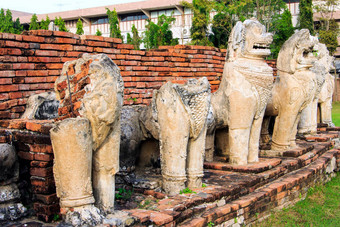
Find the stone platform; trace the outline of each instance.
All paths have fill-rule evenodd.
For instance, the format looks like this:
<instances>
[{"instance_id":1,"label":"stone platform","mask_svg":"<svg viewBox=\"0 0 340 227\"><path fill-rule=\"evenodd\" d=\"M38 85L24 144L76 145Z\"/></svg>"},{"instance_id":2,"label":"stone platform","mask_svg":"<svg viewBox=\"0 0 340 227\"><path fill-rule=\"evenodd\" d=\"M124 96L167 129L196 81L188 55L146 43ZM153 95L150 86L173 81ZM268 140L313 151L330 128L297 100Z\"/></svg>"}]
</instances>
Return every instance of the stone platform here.
<instances>
[{"instance_id":1,"label":"stone platform","mask_svg":"<svg viewBox=\"0 0 340 227\"><path fill-rule=\"evenodd\" d=\"M219 225L227 226L235 224L249 224L267 216L274 209L279 209L293 204L305 197L309 188L318 183L323 183L329 180L340 167L340 150L336 148L340 129L336 128L332 131L328 128L321 128L316 136L301 138L298 142L300 148L288 151L279 157L261 157L259 162L244 166L234 166L225 162L225 158L218 157L212 162L206 162L202 187L192 189L191 193L184 193L171 197L159 191L161 180L160 169L151 169L137 172L131 188L125 189L133 191L131 198L116 200L116 210L117 214L109 216L105 222L105 226L113 226L123 222L127 226L205 226L210 222ZM28 144L32 149L28 151L24 149L21 153L25 152L33 155L40 154L44 150L34 150L30 140L37 141L42 136L34 133L47 131L50 121L47 125L36 122L23 123L19 121L10 126L14 130L10 135L11 139L23 149L22 143ZM34 209L39 212L38 218L45 221L44 211L50 207L51 213L58 214L54 207L58 207L57 201L50 198L48 193L44 198L49 198L44 209L36 206L43 204L40 197L34 201ZM22 226L28 223L34 226L57 226L59 222L44 224L34 219L28 219L15 222L7 223L6 226ZM36 170L34 164L38 161L31 160L31 170ZM20 131L26 129L32 131L24 133ZM33 176L32 182L38 178ZM52 151L46 151L46 155ZM40 165L38 169L44 169ZM35 187L39 195L39 189ZM48 165L48 169L52 166Z\"/></svg>"}]
</instances>

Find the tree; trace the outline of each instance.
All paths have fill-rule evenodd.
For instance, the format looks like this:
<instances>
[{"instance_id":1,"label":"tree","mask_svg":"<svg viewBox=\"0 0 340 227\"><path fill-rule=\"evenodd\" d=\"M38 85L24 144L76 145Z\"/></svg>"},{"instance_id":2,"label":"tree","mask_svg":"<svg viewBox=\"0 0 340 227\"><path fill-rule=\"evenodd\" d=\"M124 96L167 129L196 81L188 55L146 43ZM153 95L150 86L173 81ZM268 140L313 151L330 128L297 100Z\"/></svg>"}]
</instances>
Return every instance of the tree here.
<instances>
[{"instance_id":1,"label":"tree","mask_svg":"<svg viewBox=\"0 0 340 227\"><path fill-rule=\"evenodd\" d=\"M313 15L312 0L301 0L299 4L299 10L298 27L301 29L305 28L309 30L312 35L314 35L314 28Z\"/></svg>"},{"instance_id":2,"label":"tree","mask_svg":"<svg viewBox=\"0 0 340 227\"><path fill-rule=\"evenodd\" d=\"M97 36L102 36L102 33L98 28L95 34Z\"/></svg>"},{"instance_id":3,"label":"tree","mask_svg":"<svg viewBox=\"0 0 340 227\"><path fill-rule=\"evenodd\" d=\"M134 49L137 50L141 49L140 48L140 45L142 41L141 37L139 36L138 31L134 24L133 23L131 31L132 35L132 38L129 32L127 35L127 43L130 44L134 45Z\"/></svg>"},{"instance_id":4,"label":"tree","mask_svg":"<svg viewBox=\"0 0 340 227\"><path fill-rule=\"evenodd\" d=\"M42 20L40 23L40 29L45 30L49 30L50 19L49 18L47 14L46 19L47 20Z\"/></svg>"},{"instance_id":5,"label":"tree","mask_svg":"<svg viewBox=\"0 0 340 227\"><path fill-rule=\"evenodd\" d=\"M221 1L222 2L215 2L215 6L214 7L217 12L217 14L213 17L211 29L212 29L212 34L209 35L209 39L213 44L215 47L222 48L227 48L228 44L228 40L233 24L232 14L227 10L230 8L227 8L226 3Z\"/></svg>"},{"instance_id":6,"label":"tree","mask_svg":"<svg viewBox=\"0 0 340 227\"><path fill-rule=\"evenodd\" d=\"M85 34L84 33L82 20L79 18L77 22L76 27L77 29L76 34L81 35Z\"/></svg>"},{"instance_id":7,"label":"tree","mask_svg":"<svg viewBox=\"0 0 340 227\"><path fill-rule=\"evenodd\" d=\"M152 22L149 18L147 26L146 24L146 30L144 33L144 37L143 41L147 49L152 49L157 48L162 45L177 45L178 43L178 39L174 39L173 36L171 29L171 25L176 19L171 15L172 16L167 16L163 14L159 16L158 15L158 19L157 24L153 22Z\"/></svg>"},{"instance_id":8,"label":"tree","mask_svg":"<svg viewBox=\"0 0 340 227\"><path fill-rule=\"evenodd\" d=\"M10 10L6 10L6 15L4 9L1 9L0 12L0 32L3 33L12 33L19 34L23 31L23 27L21 26L19 18L17 18L15 22L14 22L12 18L12 14Z\"/></svg>"},{"instance_id":9,"label":"tree","mask_svg":"<svg viewBox=\"0 0 340 227\"><path fill-rule=\"evenodd\" d=\"M181 3L186 7L190 8L193 12L192 23L192 25L190 29L191 40L191 44L195 45L212 46L213 46L212 42L209 40L208 27L208 26L210 22L210 13L213 8L213 1L209 0L193 0L192 3L184 2Z\"/></svg>"},{"instance_id":10,"label":"tree","mask_svg":"<svg viewBox=\"0 0 340 227\"><path fill-rule=\"evenodd\" d=\"M111 11L110 9L106 8L109 21L110 27L110 37L123 39L121 33L119 25L118 17L117 13L115 9Z\"/></svg>"},{"instance_id":11,"label":"tree","mask_svg":"<svg viewBox=\"0 0 340 227\"><path fill-rule=\"evenodd\" d=\"M39 26L38 19L36 14L33 14L30 21L29 30L39 30Z\"/></svg>"},{"instance_id":12,"label":"tree","mask_svg":"<svg viewBox=\"0 0 340 227\"><path fill-rule=\"evenodd\" d=\"M338 41L337 38L339 34L339 28L334 18L334 13L336 9L340 4L338 1L334 0L325 0L321 1L318 1L314 6L314 8L319 15L318 19L320 23L316 23L316 24L315 28L319 36L319 38L320 42L326 44L327 48L331 55L335 52L338 45Z\"/></svg>"},{"instance_id":13,"label":"tree","mask_svg":"<svg viewBox=\"0 0 340 227\"><path fill-rule=\"evenodd\" d=\"M274 15L272 22L272 25L269 31L273 33L274 34L273 38L273 42L271 46L271 57L273 58L277 58L279 52L282 46L286 40L294 34L294 28L292 22L292 16L289 10L285 8L285 10L282 14L278 14Z\"/></svg>"},{"instance_id":14,"label":"tree","mask_svg":"<svg viewBox=\"0 0 340 227\"><path fill-rule=\"evenodd\" d=\"M55 25L59 27L59 31L63 31L68 32L68 29L66 27L65 22L61 17L57 18L59 17L55 17L54 24L55 22Z\"/></svg>"},{"instance_id":15,"label":"tree","mask_svg":"<svg viewBox=\"0 0 340 227\"><path fill-rule=\"evenodd\" d=\"M16 34L21 34L22 30L23 32L23 27L20 22L20 20L21 19L17 18L13 25L15 35Z\"/></svg>"},{"instance_id":16,"label":"tree","mask_svg":"<svg viewBox=\"0 0 340 227\"><path fill-rule=\"evenodd\" d=\"M5 20L5 13L3 8L1 8L0 13L0 32L3 33L5 32L5 28L4 24Z\"/></svg>"}]
</instances>

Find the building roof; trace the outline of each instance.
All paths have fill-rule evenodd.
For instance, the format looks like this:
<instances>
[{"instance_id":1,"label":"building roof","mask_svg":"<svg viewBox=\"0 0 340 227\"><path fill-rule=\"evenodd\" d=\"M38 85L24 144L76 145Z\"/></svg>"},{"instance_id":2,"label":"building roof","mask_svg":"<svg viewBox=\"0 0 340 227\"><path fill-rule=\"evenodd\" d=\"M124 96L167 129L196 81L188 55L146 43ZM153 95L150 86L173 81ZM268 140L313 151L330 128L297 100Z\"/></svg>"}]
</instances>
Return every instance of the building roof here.
<instances>
[{"instance_id":1,"label":"building roof","mask_svg":"<svg viewBox=\"0 0 340 227\"><path fill-rule=\"evenodd\" d=\"M148 11L152 10L172 8L176 6L181 6L180 2L183 0L165 0L167 1L159 0L147 0L143 1L135 2L120 4L104 6L89 8L74 10L45 14L41 14L37 15L39 21L46 18L47 14L52 21L54 18L59 16L65 20L71 20L76 19L81 17L88 18L102 16L106 15L106 8L109 8L111 10L116 9L117 13L120 14ZM21 16L20 19L21 23L29 23L31 16ZM186 1L190 2L193 0L188 0Z\"/></svg>"},{"instance_id":2,"label":"building roof","mask_svg":"<svg viewBox=\"0 0 340 227\"><path fill-rule=\"evenodd\" d=\"M19 17L19 18L27 16L30 17L34 14L26 12L14 10L9 9L10 10L12 14L12 18L15 19ZM7 10L7 9L4 9L5 13Z\"/></svg>"}]
</instances>

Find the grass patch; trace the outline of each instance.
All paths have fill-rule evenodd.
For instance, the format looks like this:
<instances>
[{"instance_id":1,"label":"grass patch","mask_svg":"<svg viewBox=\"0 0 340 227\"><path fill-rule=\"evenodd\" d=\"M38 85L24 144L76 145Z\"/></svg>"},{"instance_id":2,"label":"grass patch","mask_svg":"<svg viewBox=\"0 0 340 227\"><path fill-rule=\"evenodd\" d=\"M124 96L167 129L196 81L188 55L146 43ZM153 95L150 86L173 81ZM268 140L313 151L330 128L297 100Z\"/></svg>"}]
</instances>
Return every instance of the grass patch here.
<instances>
[{"instance_id":1,"label":"grass patch","mask_svg":"<svg viewBox=\"0 0 340 227\"><path fill-rule=\"evenodd\" d=\"M332 120L333 122L336 126L340 126L340 102L333 102L332 115Z\"/></svg>"},{"instance_id":2,"label":"grass patch","mask_svg":"<svg viewBox=\"0 0 340 227\"><path fill-rule=\"evenodd\" d=\"M267 227L272 226L330 226L340 226L340 174L338 173L336 177L324 185L319 185L309 190L307 197L305 200L299 202L293 207L281 210L282 211L273 212L271 216L267 219L260 223L257 223L255 226Z\"/></svg>"}]
</instances>

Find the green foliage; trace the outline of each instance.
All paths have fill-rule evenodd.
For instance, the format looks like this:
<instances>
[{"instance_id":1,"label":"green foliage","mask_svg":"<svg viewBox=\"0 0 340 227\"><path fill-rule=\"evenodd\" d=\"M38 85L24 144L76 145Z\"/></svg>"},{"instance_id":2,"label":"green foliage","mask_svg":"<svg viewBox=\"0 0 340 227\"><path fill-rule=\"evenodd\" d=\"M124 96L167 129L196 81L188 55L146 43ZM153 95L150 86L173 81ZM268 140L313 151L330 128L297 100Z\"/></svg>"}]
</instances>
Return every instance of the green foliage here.
<instances>
[{"instance_id":1,"label":"green foliage","mask_svg":"<svg viewBox=\"0 0 340 227\"><path fill-rule=\"evenodd\" d=\"M209 40L208 27L208 26L210 22L210 13L213 8L214 4L213 5L214 2L210 0L193 0L192 3L184 2L181 3L186 7L190 8L193 12L192 23L192 25L190 29L191 37L191 44L195 45L212 46L213 46L213 43Z\"/></svg>"},{"instance_id":2,"label":"green foliage","mask_svg":"<svg viewBox=\"0 0 340 227\"><path fill-rule=\"evenodd\" d=\"M20 20L18 17L15 22L13 24L14 32L15 34L19 34L23 31L23 27L20 22Z\"/></svg>"},{"instance_id":3,"label":"green foliage","mask_svg":"<svg viewBox=\"0 0 340 227\"><path fill-rule=\"evenodd\" d=\"M49 17L48 16L47 14L46 19L47 20L42 20L40 23L40 29L45 30L49 30L49 26L50 22L51 22Z\"/></svg>"},{"instance_id":4,"label":"green foliage","mask_svg":"<svg viewBox=\"0 0 340 227\"><path fill-rule=\"evenodd\" d=\"M283 211L273 212L269 218L260 223L256 224L255 226L267 227L276 226L340 226L340 174L338 173L336 177L331 180L324 185L318 185L312 189L308 190L307 198L297 203L292 207L281 210Z\"/></svg>"},{"instance_id":5,"label":"green foliage","mask_svg":"<svg viewBox=\"0 0 340 227\"><path fill-rule=\"evenodd\" d=\"M222 49L223 48L227 48L229 35L230 35L232 27L232 19L231 15L225 12L218 12L214 17L212 23L212 30L213 34L210 34L209 39L213 44L214 46Z\"/></svg>"},{"instance_id":6,"label":"green foliage","mask_svg":"<svg viewBox=\"0 0 340 227\"><path fill-rule=\"evenodd\" d=\"M273 33L274 34L273 38L273 42L271 46L271 57L276 59L281 48L284 43L290 36L294 34L294 28L292 24L292 16L289 10L287 9L281 14L276 14L273 18L272 25L269 31Z\"/></svg>"},{"instance_id":7,"label":"green foliage","mask_svg":"<svg viewBox=\"0 0 340 227\"><path fill-rule=\"evenodd\" d=\"M115 193L115 199L128 200L131 198L133 192L131 190L127 190L123 188L118 188L118 193Z\"/></svg>"},{"instance_id":8,"label":"green foliage","mask_svg":"<svg viewBox=\"0 0 340 227\"><path fill-rule=\"evenodd\" d=\"M202 187L206 187L208 186L204 183L202 183Z\"/></svg>"},{"instance_id":9,"label":"green foliage","mask_svg":"<svg viewBox=\"0 0 340 227\"><path fill-rule=\"evenodd\" d=\"M171 25L175 20L175 18L171 15L172 16L167 16L163 14L159 16L158 15L158 19L157 24L153 22L152 22L149 18L147 26L146 24L146 30L144 33L144 37L143 41L147 50L157 48L162 45L177 45L178 43L178 39L174 39L173 36L171 29Z\"/></svg>"},{"instance_id":10,"label":"green foliage","mask_svg":"<svg viewBox=\"0 0 340 227\"><path fill-rule=\"evenodd\" d=\"M326 30L320 30L319 33L319 38L320 42L325 44L326 45L328 50L331 56L332 55L333 55L336 50L337 46L338 46L338 42L337 38L338 34L332 30L324 31Z\"/></svg>"},{"instance_id":11,"label":"green foliage","mask_svg":"<svg viewBox=\"0 0 340 227\"><path fill-rule=\"evenodd\" d=\"M76 27L77 29L76 34L81 35L85 34L84 33L83 27L83 23L81 19L79 18L77 22Z\"/></svg>"},{"instance_id":12,"label":"green foliage","mask_svg":"<svg viewBox=\"0 0 340 227\"><path fill-rule=\"evenodd\" d=\"M312 0L301 0L299 4L299 10L298 27L301 29L305 28L309 30L312 35L314 35L314 30L313 13L313 9L312 4L313 6Z\"/></svg>"},{"instance_id":13,"label":"green foliage","mask_svg":"<svg viewBox=\"0 0 340 227\"><path fill-rule=\"evenodd\" d=\"M180 190L180 194L188 194L192 193L196 194L196 192L191 190L191 189L187 187L188 188L186 188L182 190Z\"/></svg>"},{"instance_id":14,"label":"green foliage","mask_svg":"<svg viewBox=\"0 0 340 227\"><path fill-rule=\"evenodd\" d=\"M106 8L109 21L110 27L110 37L117 38L123 39L122 38L121 32L120 30L118 17L117 13L115 9L111 11L110 9Z\"/></svg>"},{"instance_id":15,"label":"green foliage","mask_svg":"<svg viewBox=\"0 0 340 227\"><path fill-rule=\"evenodd\" d=\"M319 13L320 17L318 19L319 21L320 22L316 23L315 29L319 35L319 39L321 43L324 43L327 47L327 48L331 55L335 52L338 45L338 41L337 37L339 36L339 28L337 23L334 18L334 13L336 9L340 4L338 1L332 0L325 0L323 1L319 1L314 7L315 10Z\"/></svg>"},{"instance_id":16,"label":"green foliage","mask_svg":"<svg viewBox=\"0 0 340 227\"><path fill-rule=\"evenodd\" d=\"M214 223L210 221L210 222L207 223L207 225L208 227L212 227L216 225Z\"/></svg>"},{"instance_id":17,"label":"green foliage","mask_svg":"<svg viewBox=\"0 0 340 227\"><path fill-rule=\"evenodd\" d=\"M54 214L53 217L53 221L58 221L60 218L59 214Z\"/></svg>"},{"instance_id":18,"label":"green foliage","mask_svg":"<svg viewBox=\"0 0 340 227\"><path fill-rule=\"evenodd\" d=\"M140 203L138 204L138 208L143 209L144 209L148 208L151 203L151 200L147 199L145 200L144 200Z\"/></svg>"},{"instance_id":19,"label":"green foliage","mask_svg":"<svg viewBox=\"0 0 340 227\"><path fill-rule=\"evenodd\" d=\"M98 28L95 34L97 36L102 36L102 33Z\"/></svg>"},{"instance_id":20,"label":"green foliage","mask_svg":"<svg viewBox=\"0 0 340 227\"><path fill-rule=\"evenodd\" d=\"M127 35L127 43L130 44L134 45L134 49L137 50L141 49L140 48L140 45L142 41L141 37L139 36L138 31L134 24L133 23L131 31L132 35L132 38L129 32Z\"/></svg>"},{"instance_id":21,"label":"green foliage","mask_svg":"<svg viewBox=\"0 0 340 227\"><path fill-rule=\"evenodd\" d=\"M57 16L54 21L55 25L59 27L59 31L63 31L68 32L68 29L66 27L65 22L61 17L57 18Z\"/></svg>"},{"instance_id":22,"label":"green foliage","mask_svg":"<svg viewBox=\"0 0 340 227\"><path fill-rule=\"evenodd\" d=\"M335 125L339 127L340 125L340 102L334 102L332 106L333 107L332 110L332 120Z\"/></svg>"},{"instance_id":23,"label":"green foliage","mask_svg":"<svg viewBox=\"0 0 340 227\"><path fill-rule=\"evenodd\" d=\"M39 30L39 26L38 19L36 14L33 14L30 20L29 30Z\"/></svg>"},{"instance_id":24,"label":"green foliage","mask_svg":"<svg viewBox=\"0 0 340 227\"><path fill-rule=\"evenodd\" d=\"M10 33L19 34L23 31L23 27L21 26L19 18L18 18L14 21L13 22L11 10L7 10L6 13L6 15L4 9L1 9L0 12L0 32L3 33Z\"/></svg>"}]
</instances>

